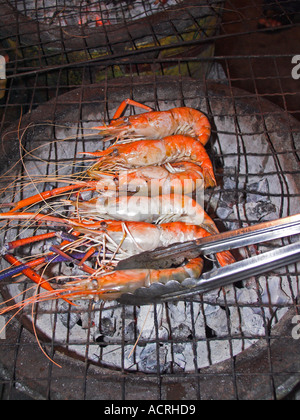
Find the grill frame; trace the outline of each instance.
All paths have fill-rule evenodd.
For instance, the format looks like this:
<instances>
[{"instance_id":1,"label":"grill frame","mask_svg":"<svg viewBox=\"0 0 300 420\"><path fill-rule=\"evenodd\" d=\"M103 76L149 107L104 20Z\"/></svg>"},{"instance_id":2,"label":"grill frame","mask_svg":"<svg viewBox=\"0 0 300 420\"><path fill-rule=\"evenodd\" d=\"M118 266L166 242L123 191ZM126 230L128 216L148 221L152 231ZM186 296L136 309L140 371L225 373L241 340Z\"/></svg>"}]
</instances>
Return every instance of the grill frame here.
<instances>
[{"instance_id":1,"label":"grill frame","mask_svg":"<svg viewBox=\"0 0 300 420\"><path fill-rule=\"evenodd\" d=\"M1 383L6 385L11 393L14 388L24 392L35 400L42 399L61 400L88 400L92 399L105 400L174 400L260 400L281 399L287 396L299 382L299 354L298 343L291 338L291 327L286 328L287 324L291 325L294 313L288 313L283 322L274 328L272 337L268 337L269 344L255 345L245 352L238 361L229 360L220 373L220 366L216 365L211 369L187 375L144 375L138 374L130 375L125 372L115 372L92 365L86 360L68 363L71 360L61 355L56 356L56 361L63 364L63 369L59 369L51 364L41 360L39 347L31 344L31 338L28 332L19 323L9 327L8 336L13 344L6 344L6 353L10 350L18 355L9 370L1 370L6 377ZM287 352L285 363L286 371L282 371L282 350L281 339L285 341ZM34 378L32 374L32 362L36 365L37 372L43 372ZM1 360L4 360L3 349L1 345ZM253 376L253 368L256 363L257 371ZM22 381L18 378L22 367Z\"/></svg>"},{"instance_id":2,"label":"grill frame","mask_svg":"<svg viewBox=\"0 0 300 420\"><path fill-rule=\"evenodd\" d=\"M34 67L39 68L44 66L44 72L52 68L51 63L55 62L56 66L64 68L71 62L73 66L87 61L99 65L107 60L114 60L118 58L135 55L142 56L144 60L151 62L164 52L168 56L168 49L178 48L177 56L185 48L192 46L197 47L196 51L191 50L190 55L199 54L199 45L211 44L222 15L223 0L204 0L201 5L193 0L185 0L177 6L166 8L154 14L135 21L93 28L80 27L54 28L48 25L23 17L20 13L12 12L10 7L5 0L1 0L0 4L3 11L3 24L0 29L3 34L2 42L6 40L5 44L13 55L15 49L19 68ZM26 55L35 56L35 63L28 59ZM200 33L200 38L193 41L191 37L196 37ZM204 27L198 23L199 18ZM180 13L180 20L178 16L178 9ZM203 15L203 6L206 10Z\"/></svg>"},{"instance_id":3,"label":"grill frame","mask_svg":"<svg viewBox=\"0 0 300 420\"><path fill-rule=\"evenodd\" d=\"M115 399L111 385L117 383L119 388L118 400L129 398L129 394L140 400L145 395L150 399L170 399L181 392L180 399L216 399L220 397L224 399L276 399L285 396L299 380L297 361L297 344L291 337L292 319L299 311L298 301L295 300L285 318L267 334L265 338L242 353L220 364L207 368L196 369L194 373L183 374L158 372L154 374L130 373L124 367L116 371L93 365L89 358L70 358L69 352L64 357L65 350L58 345L53 336L51 341L41 333L40 338L50 353L55 352L55 360L63 364L63 380L56 367L47 362L34 342L28 338L28 332L17 326L13 327L18 330L22 340L17 346L23 349L15 353L14 378L20 374L22 378L29 376L29 382L34 390L43 390L42 395L36 395L36 391L32 391L35 398L39 397L59 399L72 397L68 394L60 395L58 381L72 382L72 395L86 399L91 398L89 383L98 384L97 389L101 386L102 398ZM123 80L114 80L99 86L98 91L84 86L82 92L72 91L55 100L50 101L50 109L66 123L63 110L75 104L80 107L85 103L95 102L90 97L97 98L99 104L108 104L108 100L117 101L120 89L126 91L129 86L124 87ZM215 97L221 96L225 92L236 104L240 99L248 104L248 113L256 101L249 93L222 85L206 82L205 86L207 98L211 98L210 92L216 91ZM143 94L138 85L159 86L166 83L166 79L151 78L133 79L131 88L135 99L140 99L135 93ZM46 376L36 381L27 370L32 363L28 359L38 357L38 364L48 366ZM29 122L39 122L46 116L47 103L23 118L22 125L27 128ZM286 122L286 117L280 117L281 110L274 105L263 102L264 112L268 115L275 115ZM285 369L280 358L283 343L288 348ZM156 338L154 342L158 350L161 344L158 334L158 317L156 312L155 318ZM184 84L191 82L182 78L179 82L176 77L173 82L181 86L184 101ZM22 319L26 329L31 330L30 321ZM286 154L293 154L293 147L280 152ZM291 168L291 175L299 176L299 170ZM23 345L23 335L31 351L26 353L26 345ZM100 377L105 379L105 392L103 389ZM195 355L197 339L193 340ZM169 89L173 91L169 77ZM121 344L125 347L125 335ZM277 372L279 362L282 371ZM20 366L20 357L22 357L22 370ZM74 385L73 374L78 385ZM219 390L221 378L223 388ZM13 384L20 383L15 378ZM108 118L111 114L111 108L108 112ZM200 81L194 81L196 86ZM12 138L8 139L10 146ZM234 338L229 336L229 342ZM193 389L193 395L188 394ZM10 128L9 132L16 132ZM293 374L287 375L291 370ZM52 120L57 123L57 118ZM82 99L77 101L78 96Z\"/></svg>"}]
</instances>

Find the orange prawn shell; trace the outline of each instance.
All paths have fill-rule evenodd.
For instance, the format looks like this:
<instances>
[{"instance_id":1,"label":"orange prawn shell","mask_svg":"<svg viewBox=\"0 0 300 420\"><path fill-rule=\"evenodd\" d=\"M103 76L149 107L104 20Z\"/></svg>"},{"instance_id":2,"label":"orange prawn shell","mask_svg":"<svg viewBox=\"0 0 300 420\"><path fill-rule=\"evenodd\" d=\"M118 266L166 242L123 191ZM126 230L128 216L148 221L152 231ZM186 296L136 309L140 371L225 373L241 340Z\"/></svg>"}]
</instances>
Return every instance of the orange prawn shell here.
<instances>
[{"instance_id":1,"label":"orange prawn shell","mask_svg":"<svg viewBox=\"0 0 300 420\"><path fill-rule=\"evenodd\" d=\"M127 144L114 145L103 151L96 152L89 154L99 157L98 161L88 172L91 177L97 176L97 172L107 173L113 173L117 174L119 171L139 168L149 166L163 165L169 163L176 165L180 162L189 162L200 167L207 188L217 186L212 163L203 145L194 138L182 135L174 135L158 140L142 140Z\"/></svg>"},{"instance_id":2,"label":"orange prawn shell","mask_svg":"<svg viewBox=\"0 0 300 420\"><path fill-rule=\"evenodd\" d=\"M108 300L113 300L125 293L131 293L142 287L149 287L154 283L166 283L172 280L182 281L189 277L197 279L201 275L203 268L203 262L202 258L195 258L184 265L180 267L176 268L163 269L159 270L149 269L119 270L104 274L94 278L88 281L88 280L77 283L74 288L69 288L72 293L71 295L67 295L70 299L74 299L84 297L94 297L98 295L101 299Z\"/></svg>"},{"instance_id":3,"label":"orange prawn shell","mask_svg":"<svg viewBox=\"0 0 300 420\"><path fill-rule=\"evenodd\" d=\"M168 193L175 194L189 194L197 190L214 186L214 182L208 177L204 180L203 172L200 166L189 162L183 162L171 165L175 172L170 172L169 169L159 166L147 166L131 170L120 171L117 175L109 175L94 171L89 174L95 179L98 179L97 190L103 192L108 191L117 193L130 192L137 193L140 195L146 195L150 194L151 196Z\"/></svg>"},{"instance_id":4,"label":"orange prawn shell","mask_svg":"<svg viewBox=\"0 0 300 420\"><path fill-rule=\"evenodd\" d=\"M154 139L159 139L176 134L180 134L193 136L204 145L206 145L211 135L211 126L209 120L201 111L188 107L179 107L164 111L152 111L128 117L119 118L112 121L108 126L94 127L100 131L99 135L110 136L107 140L114 138L121 140L127 138L133 142L135 138Z\"/></svg>"},{"instance_id":5,"label":"orange prawn shell","mask_svg":"<svg viewBox=\"0 0 300 420\"><path fill-rule=\"evenodd\" d=\"M103 233L116 234L121 238L124 232L124 223L136 242L141 246L145 246L145 250L152 250L159 247L177 243L182 243L208 237L213 235L202 227L197 225L192 225L181 222L164 223L159 225L154 225L144 222L131 222L109 221L105 221L103 224L103 229L94 230L93 234L97 236L97 234L102 235ZM236 262L233 256L229 251L225 251L216 254L216 258L221 266L225 266ZM84 229L76 228L80 231L84 233Z\"/></svg>"}]
</instances>

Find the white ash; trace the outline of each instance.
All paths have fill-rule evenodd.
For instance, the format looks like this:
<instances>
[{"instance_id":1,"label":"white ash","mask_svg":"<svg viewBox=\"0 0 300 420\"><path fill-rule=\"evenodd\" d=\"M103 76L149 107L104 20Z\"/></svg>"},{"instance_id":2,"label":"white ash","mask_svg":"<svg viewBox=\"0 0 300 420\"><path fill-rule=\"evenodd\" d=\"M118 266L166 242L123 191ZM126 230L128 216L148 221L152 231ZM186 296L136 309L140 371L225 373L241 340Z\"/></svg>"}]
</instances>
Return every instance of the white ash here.
<instances>
[{"instance_id":1,"label":"white ash","mask_svg":"<svg viewBox=\"0 0 300 420\"><path fill-rule=\"evenodd\" d=\"M247 349L260 338L265 336L265 327L271 321L273 326L285 314L297 295L299 287L297 276L273 275L268 277L263 276L245 281L243 287L228 286L223 290L214 290L203 296L203 302L182 302L157 305L156 314L153 306L131 307L114 307L114 301L103 306L99 303L95 305L89 301L78 301L76 307L69 308L65 302L44 302L38 305L36 327L48 334L53 334L54 341L85 358L88 349L88 358L107 367L147 373L180 371L185 372L193 372L197 369L221 362ZM15 284L10 286L10 293L15 296L23 290L24 284ZM65 266L64 274L75 275L77 269ZM32 308L28 308L29 315Z\"/></svg>"},{"instance_id":2,"label":"white ash","mask_svg":"<svg viewBox=\"0 0 300 420\"><path fill-rule=\"evenodd\" d=\"M263 177L259 181L249 184L245 190L240 190L234 177L225 175L223 179L223 186L215 189L213 193L208 191L206 194L206 200L209 201L210 206L215 209L216 215L225 222L228 229L232 230L241 226L235 225L234 221L241 220L249 222L255 222L271 220L275 219L278 209L270 197L269 182L267 176Z\"/></svg>"},{"instance_id":3,"label":"white ash","mask_svg":"<svg viewBox=\"0 0 300 420\"><path fill-rule=\"evenodd\" d=\"M14 7L16 5L18 11L27 17L52 26L71 26L84 25L91 27L121 23L130 20L140 19L162 10L162 2L153 0L124 0L122 1L108 0L27 0L9 0ZM167 7L179 4L183 0L167 0Z\"/></svg>"}]
</instances>

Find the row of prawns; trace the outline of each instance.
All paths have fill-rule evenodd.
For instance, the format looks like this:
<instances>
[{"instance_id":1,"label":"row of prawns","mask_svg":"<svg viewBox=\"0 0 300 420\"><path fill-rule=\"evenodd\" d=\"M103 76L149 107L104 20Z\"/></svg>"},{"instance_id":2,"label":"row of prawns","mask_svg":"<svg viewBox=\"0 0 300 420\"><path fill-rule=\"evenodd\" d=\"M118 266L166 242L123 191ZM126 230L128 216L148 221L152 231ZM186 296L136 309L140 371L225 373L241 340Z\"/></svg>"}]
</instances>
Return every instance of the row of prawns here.
<instances>
[{"instance_id":1,"label":"row of prawns","mask_svg":"<svg viewBox=\"0 0 300 420\"><path fill-rule=\"evenodd\" d=\"M46 290L22 302L18 307L40 300L62 298L71 304L75 298L115 299L124 293L133 291L141 287L147 287L156 282L166 283L170 280L182 281L187 278L199 278L203 268L203 259L196 258L179 267L158 270L140 269L119 271L114 268L119 260L147 251L177 243L201 238L218 233L215 223L205 212L200 204L190 196L198 187L207 188L216 186L216 181L212 163L205 148L211 134L211 126L206 116L197 110L185 107L159 112L139 104L146 112L128 117L121 117L129 101L124 101L109 125L96 127L104 142L115 140L106 150L89 153L95 161L81 181L77 180L63 187L40 193L13 204L11 210L0 214L0 222L27 221L47 226L49 233L7 243L3 256L12 266L0 274L0 279L18 273L22 273ZM34 258L24 264L14 256L14 250L26 245L57 238L61 245L51 245L48 253L40 258ZM82 273L71 280L59 276L59 284L42 276L48 265L72 261ZM32 207L61 196L70 209L67 217L27 211ZM235 261L230 252L223 252L215 255L219 265L224 266ZM86 192L92 192L92 198L85 202L79 198Z\"/></svg>"}]
</instances>

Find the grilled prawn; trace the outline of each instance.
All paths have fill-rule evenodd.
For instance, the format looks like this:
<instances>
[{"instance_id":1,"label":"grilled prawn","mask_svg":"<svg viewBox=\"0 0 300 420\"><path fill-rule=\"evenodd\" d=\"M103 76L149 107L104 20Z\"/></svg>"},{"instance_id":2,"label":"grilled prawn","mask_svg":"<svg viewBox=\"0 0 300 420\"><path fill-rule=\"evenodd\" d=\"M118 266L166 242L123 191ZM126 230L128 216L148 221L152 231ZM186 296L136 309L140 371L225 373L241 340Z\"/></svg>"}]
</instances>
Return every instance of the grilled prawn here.
<instances>
[{"instance_id":1,"label":"grilled prawn","mask_svg":"<svg viewBox=\"0 0 300 420\"><path fill-rule=\"evenodd\" d=\"M168 163L187 161L197 164L201 169L206 186L215 186L216 184L212 163L203 145L193 138L188 136L178 135L163 138L160 140L144 140L129 144L114 145L103 151L95 152L90 154L99 158L98 162L89 170L88 174L93 178L99 172L116 172L122 170L137 168L146 166L161 165Z\"/></svg>"},{"instance_id":2,"label":"grilled prawn","mask_svg":"<svg viewBox=\"0 0 300 420\"><path fill-rule=\"evenodd\" d=\"M99 262L100 252L105 259L104 249L110 251L115 259L122 259L146 250L151 250L161 246L167 246L173 243L183 242L210 236L209 232L198 226L193 226L182 223L169 223L156 226L148 223L106 221L99 223L85 224L78 220L61 219L45 215L36 220L45 223L50 222L71 227L78 233L74 237L74 242L65 245L63 249L66 255L75 256L84 244L88 250L80 265L84 264L89 257L91 263L95 261ZM69 302L78 298L98 298L106 300L116 299L126 292L132 292L141 287L148 287L153 283L158 282L165 283L171 280L183 281L187 278L198 278L201 274L203 266L202 258L197 258L190 261L182 267L158 270L143 269L139 270L111 271L104 261L102 270L90 268L89 274L73 282L69 282L59 289L55 288L20 303L15 307L20 307L24 305L33 303L39 300L55 299L62 298ZM223 252L215 254L221 266L229 265L235 261L230 252ZM32 214L10 214L6 215L8 220L32 220ZM10 309L2 309L1 314L6 313ZM34 236L32 241L37 241ZM27 238L26 243L30 243Z\"/></svg>"},{"instance_id":3,"label":"grilled prawn","mask_svg":"<svg viewBox=\"0 0 300 420\"><path fill-rule=\"evenodd\" d=\"M63 298L68 298L69 300L86 298L91 299L113 300L118 299L123 293L131 293L142 287L149 287L154 283L166 283L171 280L181 282L188 278L198 279L202 273L203 267L203 262L202 258L197 258L191 260L181 267L157 270L151 269L143 269L115 271L98 275L87 279L67 283L64 290L55 291Z\"/></svg>"},{"instance_id":4,"label":"grilled prawn","mask_svg":"<svg viewBox=\"0 0 300 420\"><path fill-rule=\"evenodd\" d=\"M153 223L159 224L178 221L201 226L209 232L213 234L218 233L217 227L198 202L192 198L178 194L170 194L151 197L135 195L131 197L126 196L108 197L100 196L91 200L82 202L70 202L68 203L76 208L75 214L79 214L82 219L99 221L109 219L124 221L131 221Z\"/></svg>"},{"instance_id":5,"label":"grilled prawn","mask_svg":"<svg viewBox=\"0 0 300 420\"><path fill-rule=\"evenodd\" d=\"M159 270L145 269L114 271L108 272L104 270L93 275L78 279L72 282L68 282L52 291L43 292L21 301L11 306L0 309L0 316L14 309L18 309L42 301L62 299L72 301L77 299L112 300L119 298L122 294L134 291L142 287L149 287L155 282L166 283L171 280L175 280L181 282L188 278L198 279L201 274L203 267L203 260L200 258L196 258L177 268L163 269Z\"/></svg>"},{"instance_id":6,"label":"grilled prawn","mask_svg":"<svg viewBox=\"0 0 300 420\"><path fill-rule=\"evenodd\" d=\"M113 120L109 125L105 126L93 127L99 131L99 135L104 136L104 141L115 139L119 142L130 142L143 139L158 139L177 134L189 135L195 138L205 146L211 136L211 126L207 117L201 112L192 108L186 107L182 107L164 111L152 111L137 115L128 117L123 117Z\"/></svg>"},{"instance_id":7,"label":"grilled prawn","mask_svg":"<svg viewBox=\"0 0 300 420\"><path fill-rule=\"evenodd\" d=\"M113 194L117 193L121 194L126 192L137 193L140 195L150 195L154 196L160 194L165 194L169 193L176 194L189 194L195 191L212 186L206 182L205 183L202 168L195 164L188 162L178 162L164 167L156 166L149 166L126 171L121 171L115 174L111 174L94 171L89 174L92 178L98 180L97 190L103 192L107 191Z\"/></svg>"},{"instance_id":8,"label":"grilled prawn","mask_svg":"<svg viewBox=\"0 0 300 420\"><path fill-rule=\"evenodd\" d=\"M186 242L206 237L218 233L218 229L210 218L206 215L206 223L201 226L193 225L180 222L165 223L157 225L144 222L104 220L101 222L87 222L77 219L73 219L54 217L47 215L36 215L33 213L1 213L0 220L7 221L29 221L31 224L35 222L56 228L65 228L73 230L73 241L65 243L64 248L66 252L82 254L84 247L86 251L83 263L90 257L97 253L101 247L111 252L116 260L120 260L145 251L150 251L160 247L166 247L172 244ZM60 237L58 232L54 232L29 238L18 240L5 246L8 251L13 249L57 236ZM216 253L219 263L223 266L233 263L234 259L229 252ZM30 267L34 267L38 264L31 260ZM40 263L40 258L36 261ZM105 254L102 258L106 258Z\"/></svg>"},{"instance_id":9,"label":"grilled prawn","mask_svg":"<svg viewBox=\"0 0 300 420\"><path fill-rule=\"evenodd\" d=\"M186 242L207 237L213 235L202 227L179 222L168 223L157 225L141 222L104 221L98 228L93 230L80 226L74 226L75 231L79 232L83 235L78 243L79 249L82 242L90 241L89 247L95 252L101 246L109 250L118 261L145 251L150 251L162 247L166 247L172 244ZM216 253L217 261L223 266L236 262L230 252ZM71 243L70 247L74 250L74 247Z\"/></svg>"}]
</instances>

